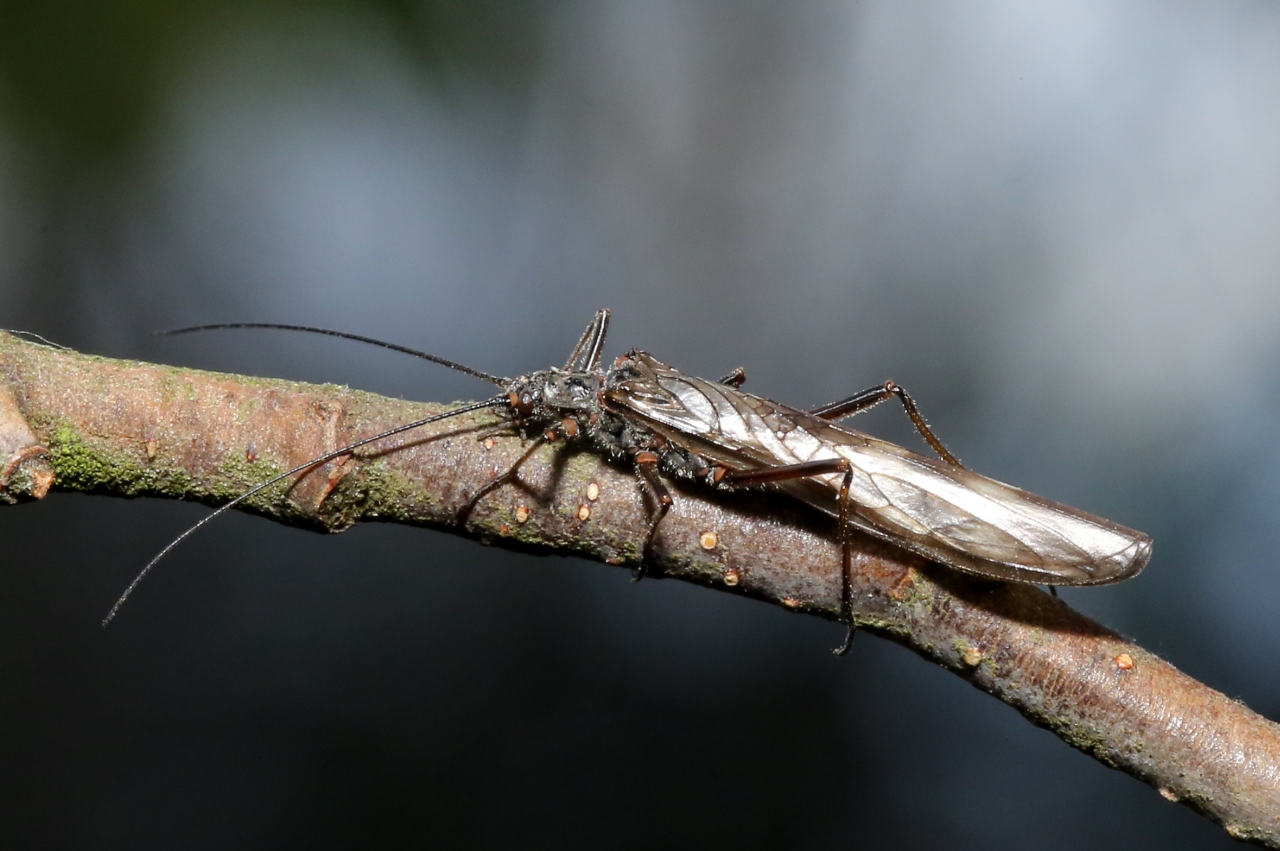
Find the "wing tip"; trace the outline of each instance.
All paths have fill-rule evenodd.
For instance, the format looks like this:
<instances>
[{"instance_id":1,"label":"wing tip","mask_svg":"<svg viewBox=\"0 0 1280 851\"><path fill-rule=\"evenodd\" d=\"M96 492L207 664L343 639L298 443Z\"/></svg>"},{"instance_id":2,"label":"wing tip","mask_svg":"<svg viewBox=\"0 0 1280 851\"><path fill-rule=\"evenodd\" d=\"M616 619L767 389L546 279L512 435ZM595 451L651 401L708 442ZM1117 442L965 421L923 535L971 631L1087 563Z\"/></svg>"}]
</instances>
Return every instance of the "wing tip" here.
<instances>
[{"instance_id":1,"label":"wing tip","mask_svg":"<svg viewBox=\"0 0 1280 851\"><path fill-rule=\"evenodd\" d=\"M1142 535L1131 548L1133 554L1127 568L1118 576L1117 580L1129 578L1136 575L1144 569L1151 558L1154 541L1149 537Z\"/></svg>"},{"instance_id":2,"label":"wing tip","mask_svg":"<svg viewBox=\"0 0 1280 851\"><path fill-rule=\"evenodd\" d=\"M1098 561L1096 565L1097 570L1088 584L1098 585L1115 583L1132 578L1142 571L1150 561L1154 542L1150 537L1140 533L1135 533L1135 538L1131 544L1113 555Z\"/></svg>"}]
</instances>

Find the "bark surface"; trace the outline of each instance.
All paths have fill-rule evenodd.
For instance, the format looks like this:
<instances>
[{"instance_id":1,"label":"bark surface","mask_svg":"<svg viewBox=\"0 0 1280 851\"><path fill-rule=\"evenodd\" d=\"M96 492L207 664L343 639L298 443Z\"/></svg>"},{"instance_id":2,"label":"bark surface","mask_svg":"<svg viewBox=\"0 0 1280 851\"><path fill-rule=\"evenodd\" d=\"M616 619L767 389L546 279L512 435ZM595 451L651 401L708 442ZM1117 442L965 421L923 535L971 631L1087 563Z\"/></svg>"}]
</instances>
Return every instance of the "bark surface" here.
<instances>
[{"instance_id":1,"label":"bark surface","mask_svg":"<svg viewBox=\"0 0 1280 851\"><path fill-rule=\"evenodd\" d=\"M856 623L942 665L1107 765L1128 773L1223 825L1234 838L1280 848L1280 728L1034 587L970 579L867 537L857 537L853 594ZM88 356L0 333L0 502L43 498L51 489L179 498L217 505L298 464L389 428L445 409L336 387L236 376ZM335 532L367 519L439 528L512 548L574 555L635 568L650 516L633 473L573 447L544 446L521 469L518 482L489 493L460 524L457 515L478 488L510 467L526 445L492 413L455 418L357 450L295 481L271 487L245 503L246 509L286 522ZM718 494L682 486L655 539L650 571L834 620L839 618L840 548L829 520L774 494Z\"/></svg>"}]
</instances>

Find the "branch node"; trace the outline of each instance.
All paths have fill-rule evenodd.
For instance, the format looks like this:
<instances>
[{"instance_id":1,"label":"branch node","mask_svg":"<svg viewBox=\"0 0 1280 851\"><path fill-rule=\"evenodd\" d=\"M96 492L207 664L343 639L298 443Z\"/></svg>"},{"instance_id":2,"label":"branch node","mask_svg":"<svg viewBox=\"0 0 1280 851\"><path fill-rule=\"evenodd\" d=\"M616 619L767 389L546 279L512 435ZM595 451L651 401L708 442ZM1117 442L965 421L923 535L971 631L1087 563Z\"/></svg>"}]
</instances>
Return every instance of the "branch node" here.
<instances>
[{"instance_id":1,"label":"branch node","mask_svg":"<svg viewBox=\"0 0 1280 851\"><path fill-rule=\"evenodd\" d=\"M42 499L53 485L55 476L47 448L41 444L32 430L10 386L0 385L0 458L5 460L0 469L0 503L10 504L29 499Z\"/></svg>"}]
</instances>

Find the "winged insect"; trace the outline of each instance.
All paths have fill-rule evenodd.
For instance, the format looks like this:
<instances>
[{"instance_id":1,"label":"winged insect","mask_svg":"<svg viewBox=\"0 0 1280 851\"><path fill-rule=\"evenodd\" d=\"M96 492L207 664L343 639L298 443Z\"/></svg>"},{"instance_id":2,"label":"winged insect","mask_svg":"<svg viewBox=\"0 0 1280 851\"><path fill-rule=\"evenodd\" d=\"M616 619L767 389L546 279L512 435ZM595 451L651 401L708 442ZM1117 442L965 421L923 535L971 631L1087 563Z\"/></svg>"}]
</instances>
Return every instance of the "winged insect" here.
<instances>
[{"instance_id":1,"label":"winged insect","mask_svg":"<svg viewBox=\"0 0 1280 851\"><path fill-rule=\"evenodd\" d=\"M648 558L657 529L674 502L663 477L697 480L717 489L770 485L836 518L842 543L841 612L849 631L837 654L846 652L854 631L851 600L852 549L848 529L855 528L954 569L992 579L1033 584L1083 586L1113 583L1136 575L1150 559L1152 542L1145 534L969 471L937 439L906 390L890 381L820 408L803 411L740 390L746 374L739 368L716 382L687 375L635 348L602 368L601 360L610 314L601 309L584 332L563 367L540 370L508 380L430 354L357 335L306 326L254 323L194 326L167 333L236 328L270 328L322 334L364 342L423 358L494 384L504 391L492 398L399 426L313 458L243 493L183 532L144 566L103 620L109 623L145 575L182 541L224 512L274 484L380 440L466 413L493 407L533 440L513 466L478 489L460 514L460 521L485 496L513 479L522 463L546 442L585 441L607 458L630 463L655 506L642 550L641 573ZM938 459L930 458L838 424L841 420L896 397Z\"/></svg>"}]
</instances>

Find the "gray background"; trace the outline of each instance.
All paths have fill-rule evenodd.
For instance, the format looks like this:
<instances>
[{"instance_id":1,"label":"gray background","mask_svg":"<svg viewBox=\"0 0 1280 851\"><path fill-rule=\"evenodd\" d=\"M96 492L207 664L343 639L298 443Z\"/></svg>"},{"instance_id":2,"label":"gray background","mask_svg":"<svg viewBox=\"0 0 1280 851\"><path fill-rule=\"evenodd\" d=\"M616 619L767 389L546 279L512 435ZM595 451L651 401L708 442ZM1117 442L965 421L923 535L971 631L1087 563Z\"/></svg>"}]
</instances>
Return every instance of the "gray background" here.
<instances>
[{"instance_id":1,"label":"gray background","mask_svg":"<svg viewBox=\"0 0 1280 851\"><path fill-rule=\"evenodd\" d=\"M974 469L1149 531L1158 543L1148 571L1121 587L1063 592L1069 602L1270 717L1280 716L1279 499L1280 9L1267 2L727 2L351 3L101 3L73 13L14 10L0 32L0 322L90 352L358 386L414 399L478 399L487 387L381 351L283 333L155 340L154 328L232 320L312 323L377 336L508 375L560 361L597 307L615 310L611 352L640 345L690 373L713 376L744 365L753 391L803 407L820 404L891 377L911 389L945 441ZM60 494L0 513L0 669L5 677L0 802L8 847L633 847L1210 848L1229 844L1220 829L1069 748L970 686L889 643L864 635L846 660L830 658L838 627L736 598L582 562L515 555L423 530L369 526L328 538L233 515L190 542L147 581L111 631L96 623L139 566L205 508ZM898 411L868 414L861 427L917 447Z\"/></svg>"}]
</instances>

